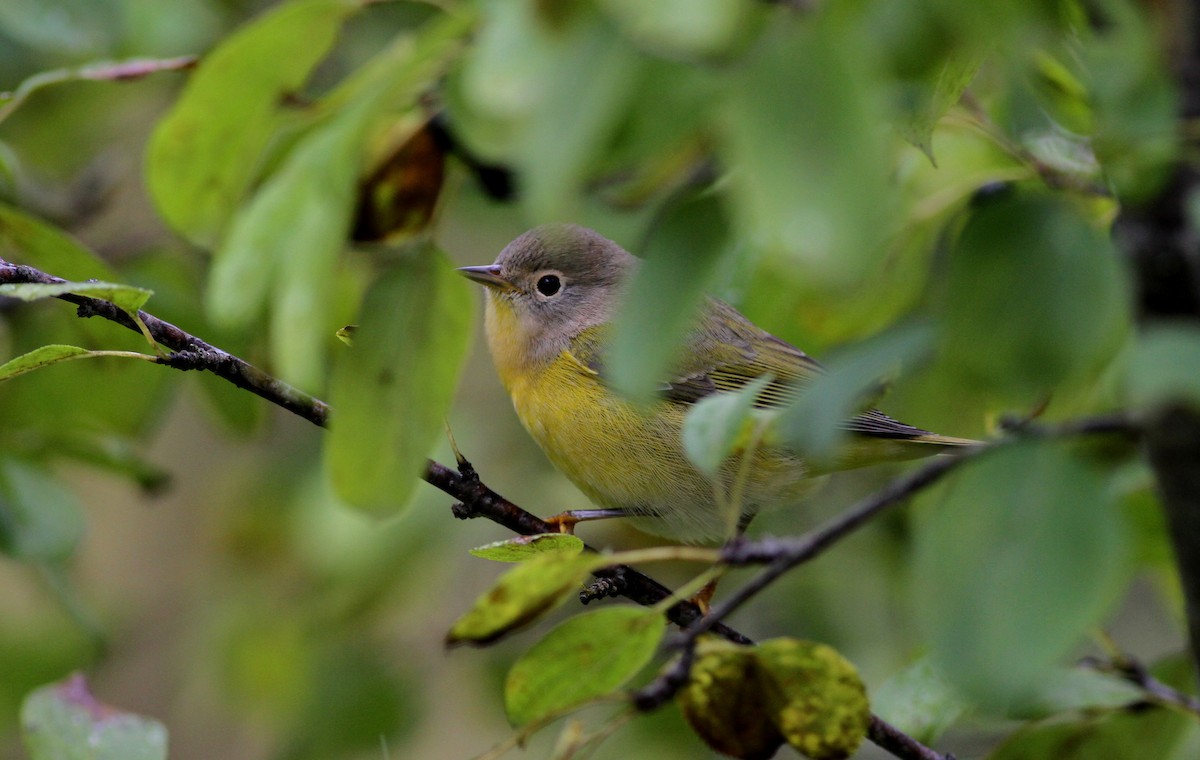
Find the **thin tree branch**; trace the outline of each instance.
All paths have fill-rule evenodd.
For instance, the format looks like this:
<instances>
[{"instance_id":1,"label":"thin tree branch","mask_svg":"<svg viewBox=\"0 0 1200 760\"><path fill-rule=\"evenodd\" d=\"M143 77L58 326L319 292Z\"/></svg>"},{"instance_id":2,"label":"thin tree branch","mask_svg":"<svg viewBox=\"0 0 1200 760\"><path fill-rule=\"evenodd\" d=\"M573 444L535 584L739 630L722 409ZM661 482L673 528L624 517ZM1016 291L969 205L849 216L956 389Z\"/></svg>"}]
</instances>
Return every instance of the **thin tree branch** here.
<instances>
[{"instance_id":1,"label":"thin tree branch","mask_svg":"<svg viewBox=\"0 0 1200 760\"><path fill-rule=\"evenodd\" d=\"M1163 705L1178 708L1200 718L1200 699L1180 691L1154 677L1142 662L1124 653L1118 653L1109 659L1087 657L1080 663L1097 671L1117 676L1142 690L1148 700Z\"/></svg>"},{"instance_id":2,"label":"thin tree branch","mask_svg":"<svg viewBox=\"0 0 1200 760\"><path fill-rule=\"evenodd\" d=\"M760 540L734 539L722 549L723 561L732 565L768 563L767 567L697 622L680 632L673 644L683 650L684 655L634 696L635 703L642 711L655 709L673 698L676 692L686 684L691 665L690 653L694 648L697 639L792 568L812 558L889 507L899 504L919 490L933 483L965 461L978 455L986 445L963 450L959 455L934 460L909 475L896 479L880 490L809 533L794 539L768 537Z\"/></svg>"},{"instance_id":3,"label":"thin tree branch","mask_svg":"<svg viewBox=\"0 0 1200 760\"><path fill-rule=\"evenodd\" d=\"M868 727L867 738L873 743L901 760L955 760L955 756L950 753L940 753L918 741L872 713Z\"/></svg>"},{"instance_id":4,"label":"thin tree branch","mask_svg":"<svg viewBox=\"0 0 1200 760\"><path fill-rule=\"evenodd\" d=\"M215 347L174 325L144 311L139 311L139 317L157 342L172 350L173 354L160 358L159 363L181 370L204 369L319 426L327 426L330 408L324 402L285 383L243 360ZM79 317L98 316L121 325L140 334L138 326L123 310L106 300L72 294L62 294L59 299L76 305ZM0 283L27 283L62 284L68 281L28 266L16 265L0 259Z\"/></svg>"},{"instance_id":5,"label":"thin tree branch","mask_svg":"<svg viewBox=\"0 0 1200 760\"><path fill-rule=\"evenodd\" d=\"M703 618L677 635L673 645L687 652L694 646L697 639L791 569L814 558L889 508L905 502L908 498L931 485L964 463L1011 442L1032 437L1066 437L1082 435L1117 435L1134 438L1140 435L1140 426L1124 414L1113 414L1100 417L1037 425L1027 421L1014 428L1010 436L956 451L933 460L916 470L898 478L812 531L795 538L768 537L754 540L739 538L729 542L722 550L722 561L733 566L765 563L766 568L715 607ZM682 659L635 695L635 702L642 709L653 709L669 700L686 682L688 664Z\"/></svg>"},{"instance_id":6,"label":"thin tree branch","mask_svg":"<svg viewBox=\"0 0 1200 760\"><path fill-rule=\"evenodd\" d=\"M12 92L0 92L0 121L4 120L20 107L31 94L40 89L51 85L74 81L125 81L139 79L158 72L187 70L195 66L198 60L197 56L190 55L163 59L138 58L121 61L108 61L38 73L24 80Z\"/></svg>"},{"instance_id":7,"label":"thin tree branch","mask_svg":"<svg viewBox=\"0 0 1200 760\"><path fill-rule=\"evenodd\" d=\"M180 370L206 370L320 427L328 426L331 409L326 403L283 382L245 361L214 346L170 323L141 310L138 315L154 339L174 352L160 359L158 363ZM556 528L504 498L484 485L468 462L461 461L460 472L428 459L422 479L462 502L454 511L459 518L484 517L522 535L557 532ZM647 575L628 566L614 566L597 571L595 575L611 583L611 591L642 605L654 605L670 595L670 590ZM125 312L108 301L74 294L64 294L57 298L76 305L80 317L99 316L140 333L136 324ZM30 283L61 284L67 281L28 266L16 265L0 259L0 283ZM673 605L666 614L677 626L686 627L701 619L701 609L689 600ZM736 643L749 643L749 639L731 627L723 624L712 627L713 631Z\"/></svg>"}]
</instances>

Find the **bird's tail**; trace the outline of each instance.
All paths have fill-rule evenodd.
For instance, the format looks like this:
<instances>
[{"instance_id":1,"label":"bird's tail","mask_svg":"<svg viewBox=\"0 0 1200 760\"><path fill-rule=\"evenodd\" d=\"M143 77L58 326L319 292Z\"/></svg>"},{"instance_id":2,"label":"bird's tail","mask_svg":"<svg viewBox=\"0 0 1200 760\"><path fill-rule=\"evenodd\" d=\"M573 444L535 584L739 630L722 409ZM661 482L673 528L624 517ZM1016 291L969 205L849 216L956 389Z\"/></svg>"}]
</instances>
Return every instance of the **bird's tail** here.
<instances>
[{"instance_id":1,"label":"bird's tail","mask_svg":"<svg viewBox=\"0 0 1200 760\"><path fill-rule=\"evenodd\" d=\"M967 447L983 445L983 441L972 439L947 436L931 433L927 433L906 439L911 442L924 443L941 446L950 447Z\"/></svg>"}]
</instances>

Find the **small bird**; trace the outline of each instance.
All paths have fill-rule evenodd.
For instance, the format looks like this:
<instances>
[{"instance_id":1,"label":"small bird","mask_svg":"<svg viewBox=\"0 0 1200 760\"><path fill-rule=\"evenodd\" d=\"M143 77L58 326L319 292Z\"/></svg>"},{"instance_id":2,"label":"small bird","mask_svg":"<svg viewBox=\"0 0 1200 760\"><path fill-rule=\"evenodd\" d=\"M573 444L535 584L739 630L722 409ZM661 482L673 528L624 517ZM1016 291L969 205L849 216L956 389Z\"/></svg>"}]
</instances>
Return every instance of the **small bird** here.
<instances>
[{"instance_id":1,"label":"small bird","mask_svg":"<svg viewBox=\"0 0 1200 760\"><path fill-rule=\"evenodd\" d=\"M719 506L712 479L689 461L680 438L684 417L696 402L713 393L736 390L767 374L772 378L755 403L762 409L787 405L804 381L823 371L819 363L800 350L762 330L729 305L712 297L706 300L657 399L648 406L635 404L615 392L606 381L605 350L624 284L639 264L637 258L591 229L571 225L543 225L521 235L503 249L493 264L459 268L463 275L486 286L486 336L493 362L521 421L551 462L600 508L567 512L550 519L568 529L581 520L628 516L640 530L689 543L728 538L729 522ZM978 442L937 435L895 420L872 408L845 422L850 437L835 466L822 471L807 464L798 452L770 441L754 449L743 491L739 530L760 510L795 501L826 471L923 456ZM717 474L728 494L741 458L735 451Z\"/></svg>"}]
</instances>

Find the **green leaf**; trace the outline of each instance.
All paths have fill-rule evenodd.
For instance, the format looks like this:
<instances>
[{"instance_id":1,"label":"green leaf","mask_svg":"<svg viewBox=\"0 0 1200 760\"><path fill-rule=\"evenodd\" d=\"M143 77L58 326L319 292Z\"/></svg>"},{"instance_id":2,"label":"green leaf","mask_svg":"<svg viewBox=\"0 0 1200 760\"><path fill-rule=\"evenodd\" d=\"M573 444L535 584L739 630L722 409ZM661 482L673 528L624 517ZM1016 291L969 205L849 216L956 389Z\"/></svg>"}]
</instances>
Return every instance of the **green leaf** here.
<instances>
[{"instance_id":1,"label":"green leaf","mask_svg":"<svg viewBox=\"0 0 1200 760\"><path fill-rule=\"evenodd\" d=\"M424 28L415 45L405 37L378 56L391 65L369 64L374 77L359 83L349 103L303 137L247 206L233 220L231 231L215 257L208 294L208 307L218 324L246 326L258 318L269 293L272 297L271 351L279 375L300 387L320 387L327 339L337 329L330 323L335 264L349 231L356 200L356 187L369 131L381 114L412 106L427 84L439 76L469 31L469 17L449 16Z\"/></svg>"},{"instance_id":2,"label":"green leaf","mask_svg":"<svg viewBox=\"0 0 1200 760\"><path fill-rule=\"evenodd\" d=\"M134 435L144 432L171 390L186 380L182 374L164 371L147 361L128 361L103 357L133 357L135 353L122 351L84 362L70 361L61 362L48 372L21 378L0 385L0 401L6 430L85 430L94 433ZM51 345L67 345L85 347L144 348L146 341L102 319L48 319L42 309L11 308L6 313L11 344L0 361ZM53 313L68 307L48 307Z\"/></svg>"},{"instance_id":3,"label":"green leaf","mask_svg":"<svg viewBox=\"0 0 1200 760\"><path fill-rule=\"evenodd\" d=\"M881 257L892 210L888 202L889 161L885 157L883 140L877 128L881 115L865 57L856 53L861 42L848 26L835 26L829 13L809 17L776 15L775 22L728 82L724 159L737 169L730 176L734 207L752 245L804 269L808 278L831 287L846 287L876 267Z\"/></svg>"},{"instance_id":4,"label":"green leaf","mask_svg":"<svg viewBox=\"0 0 1200 760\"><path fill-rule=\"evenodd\" d=\"M915 96L897 122L897 129L906 140L919 149L936 165L932 142L934 129L937 123L959 99L978 71L984 56L978 51L959 51L946 59L943 65L937 70L932 82L922 82Z\"/></svg>"},{"instance_id":5,"label":"green leaf","mask_svg":"<svg viewBox=\"0 0 1200 760\"><path fill-rule=\"evenodd\" d=\"M85 527L81 508L73 494L61 485L51 473L33 464L12 459L0 460L0 551L16 558L25 560L55 562L71 556L83 536Z\"/></svg>"},{"instance_id":6,"label":"green leaf","mask_svg":"<svg viewBox=\"0 0 1200 760\"><path fill-rule=\"evenodd\" d=\"M1115 709L1088 710L1075 720L1065 720L1060 716L1051 721L1027 724L1011 735L989 756L989 760L1091 760L1098 757L1107 760L1141 760L1145 758L1162 758L1166 760L1186 760L1194 756L1200 733L1194 718L1181 711L1162 706L1148 706L1143 703L1132 709L1127 706ZM1183 655L1154 664L1150 674L1169 685L1186 692L1194 689L1193 667Z\"/></svg>"},{"instance_id":7,"label":"green leaf","mask_svg":"<svg viewBox=\"0 0 1200 760\"><path fill-rule=\"evenodd\" d=\"M72 293L109 301L125 312L135 323L149 344L154 347L157 343L150 334L138 312L153 293L149 290L132 286L102 282L68 282L59 284L22 283L0 284L0 296L8 296L29 302Z\"/></svg>"},{"instance_id":8,"label":"green leaf","mask_svg":"<svg viewBox=\"0 0 1200 760\"><path fill-rule=\"evenodd\" d=\"M1027 725L1013 734L989 756L989 760L1024 760L1028 758L1052 758L1056 760L1091 760L1098 757L1107 760L1139 760L1152 757L1167 760L1188 760L1196 756L1195 748L1200 745L1200 730L1194 718L1184 712L1164 706L1146 706L1142 704L1135 708L1087 711L1076 721L1064 723L1061 718ZM1171 687L1187 693L1194 692L1195 684L1194 668L1186 655L1179 655L1154 663L1150 668L1151 675Z\"/></svg>"},{"instance_id":9,"label":"green leaf","mask_svg":"<svg viewBox=\"0 0 1200 760\"><path fill-rule=\"evenodd\" d=\"M988 760L1141 760L1152 757L1179 760L1194 757L1195 737L1194 727L1183 714L1159 706L1146 709L1084 716L1075 721L1026 725L1010 736L989 756ZM1185 740L1190 731L1193 738L1191 752L1187 752ZM1179 749L1185 750L1185 754L1176 754Z\"/></svg>"},{"instance_id":10,"label":"green leaf","mask_svg":"<svg viewBox=\"0 0 1200 760\"><path fill-rule=\"evenodd\" d=\"M55 284L29 283L18 283L0 284L0 295L18 299L28 302L55 297L71 293L110 301L132 317L136 317L137 313L153 293L149 290L129 285L117 284L105 282L68 282Z\"/></svg>"},{"instance_id":11,"label":"green leaf","mask_svg":"<svg viewBox=\"0 0 1200 760\"><path fill-rule=\"evenodd\" d=\"M700 400L688 413L683 423L682 438L685 452L692 463L711 476L715 476L725 460L747 433L747 423L753 419L754 404L760 394L772 380L772 376L766 375L756 379L736 392L717 393Z\"/></svg>"},{"instance_id":12,"label":"green leaf","mask_svg":"<svg viewBox=\"0 0 1200 760\"><path fill-rule=\"evenodd\" d=\"M743 38L756 16L757 5L749 0L664 0L648 3L637 0L600 0L598 5L621 25L622 31L641 45L668 56L683 55L697 55L704 56L720 54Z\"/></svg>"},{"instance_id":13,"label":"green leaf","mask_svg":"<svg viewBox=\"0 0 1200 760\"><path fill-rule=\"evenodd\" d=\"M816 463L828 463L834 461L838 444L845 438L844 423L868 405L872 396L877 395L880 384L902 366L916 364L932 347L934 335L927 325L917 323L901 326L837 353L831 359L826 373L816 376L801 392L794 403L779 416L775 430L780 437L802 451Z\"/></svg>"},{"instance_id":14,"label":"green leaf","mask_svg":"<svg viewBox=\"0 0 1200 760\"><path fill-rule=\"evenodd\" d=\"M556 533L527 536L519 536L478 547L470 550L471 555L485 559L502 562L521 562L545 554L578 554L584 550L584 542L575 535Z\"/></svg>"},{"instance_id":15,"label":"green leaf","mask_svg":"<svg viewBox=\"0 0 1200 760\"><path fill-rule=\"evenodd\" d=\"M63 682L42 687L30 694L21 707L22 738L32 760L167 760L167 730L157 721L115 709L96 700L82 675L77 674Z\"/></svg>"},{"instance_id":16,"label":"green leaf","mask_svg":"<svg viewBox=\"0 0 1200 760\"><path fill-rule=\"evenodd\" d=\"M229 238L217 254L210 300L213 317L229 325L244 326L252 323L262 304L261 295L270 288L271 329L269 339L273 367L282 378L300 387L314 389L321 387L329 334L336 329L331 310L336 289L335 266L346 239L355 198L354 185L358 173L369 115L374 110L370 101L362 101L311 133L292 153L288 161L236 219ZM246 277L239 281L238 263Z\"/></svg>"},{"instance_id":17,"label":"green leaf","mask_svg":"<svg viewBox=\"0 0 1200 760\"><path fill-rule=\"evenodd\" d=\"M172 111L159 124L151 138L147 156L147 184L163 218L199 246L210 247L220 238L227 220L260 171L262 153L283 121L286 99L298 89L334 43L342 22L363 4L354 0L301 0L283 4L238 30L202 59Z\"/></svg>"},{"instance_id":18,"label":"green leaf","mask_svg":"<svg viewBox=\"0 0 1200 760\"><path fill-rule=\"evenodd\" d=\"M325 460L336 492L351 504L380 514L393 512L408 502L429 451L440 436L471 336L474 299L467 283L435 249L422 249L404 257L378 279L366 297L352 347L342 350L335 365L331 385L331 403L336 411L326 443Z\"/></svg>"},{"instance_id":19,"label":"green leaf","mask_svg":"<svg viewBox=\"0 0 1200 760\"><path fill-rule=\"evenodd\" d=\"M766 705L781 733L791 746L813 760L830 760L849 757L858 748L866 734L871 715L865 689L854 666L828 645L812 642L781 638L764 642L757 648L758 674L766 695Z\"/></svg>"},{"instance_id":20,"label":"green leaf","mask_svg":"<svg viewBox=\"0 0 1200 760\"><path fill-rule=\"evenodd\" d=\"M678 693L677 700L684 717L700 737L714 750L733 757L748 760L765 760L772 757L785 740L769 713L758 677L758 664L754 649L716 640L704 640L699 644L688 682Z\"/></svg>"},{"instance_id":21,"label":"green leaf","mask_svg":"<svg viewBox=\"0 0 1200 760\"><path fill-rule=\"evenodd\" d=\"M627 606L621 606L587 612L568 619L556 627L513 664L505 682L505 705L510 722L515 726L523 726L612 693L623 685L648 663L655 653L666 629L665 619L657 611Z\"/></svg>"},{"instance_id":22,"label":"green leaf","mask_svg":"<svg viewBox=\"0 0 1200 760\"><path fill-rule=\"evenodd\" d=\"M522 174L522 197L532 219L541 222L558 221L578 214L577 202L592 164L597 160L618 126L635 91L641 68L641 59L612 27L589 13L578 23L572 25L562 37L564 48L551 64L545 90L523 124L515 147ZM587 87L578 86L581 81L587 81Z\"/></svg>"},{"instance_id":23,"label":"green leaf","mask_svg":"<svg viewBox=\"0 0 1200 760\"><path fill-rule=\"evenodd\" d=\"M1128 286L1121 262L1107 235L1096 229L1072 207L1049 197L1015 197L998 198L981 206L970 218L951 255L941 327L945 360L956 368L966 382L983 391L1023 400L1096 373L1118 350L1130 320Z\"/></svg>"},{"instance_id":24,"label":"green leaf","mask_svg":"<svg viewBox=\"0 0 1200 760\"><path fill-rule=\"evenodd\" d=\"M790 639L774 639L753 647L739 647L723 642L708 641L698 648L689 683L680 691L678 699L686 720L713 749L733 757L750 759L771 758L783 740L813 760L844 758L853 753L865 735L871 714L864 687L854 667L833 649L820 643Z\"/></svg>"},{"instance_id":25,"label":"green leaf","mask_svg":"<svg viewBox=\"0 0 1200 760\"><path fill-rule=\"evenodd\" d=\"M1148 326L1136 339L1127 366L1126 379L1130 401L1141 408L1178 401L1200 405L1200 330L1191 324L1181 322L1174 324L1159 324Z\"/></svg>"},{"instance_id":26,"label":"green leaf","mask_svg":"<svg viewBox=\"0 0 1200 760\"><path fill-rule=\"evenodd\" d=\"M1082 60L1087 76L1087 99L1094 116L1094 131L1089 142L1116 197L1135 205L1150 198L1169 178L1184 146L1178 127L1180 96L1167 58L1161 54L1161 36L1153 15L1144 13L1139 7L1108 1L1100 11L1104 22L1079 37L1080 45L1070 53Z\"/></svg>"},{"instance_id":27,"label":"green leaf","mask_svg":"<svg viewBox=\"0 0 1200 760\"><path fill-rule=\"evenodd\" d=\"M1045 675L1108 610L1128 580L1130 565L1123 518L1114 488L1103 472L1056 442L1024 442L1007 446L952 474L943 484L921 498L934 509L918 527L914 563L915 608L934 663L959 691L982 706L999 711L1032 694Z\"/></svg>"},{"instance_id":28,"label":"green leaf","mask_svg":"<svg viewBox=\"0 0 1200 760\"><path fill-rule=\"evenodd\" d=\"M968 705L927 657L922 658L884 682L872 697L873 710L882 718L924 744L932 744L967 711Z\"/></svg>"},{"instance_id":29,"label":"green leaf","mask_svg":"<svg viewBox=\"0 0 1200 760\"><path fill-rule=\"evenodd\" d=\"M153 362L157 358L150 355L121 351L93 351L73 346L56 344L42 347L17 357L0 366L0 382L11 379L38 369L65 361L86 358L114 357L137 358Z\"/></svg>"},{"instance_id":30,"label":"green leaf","mask_svg":"<svg viewBox=\"0 0 1200 760\"><path fill-rule=\"evenodd\" d=\"M520 564L505 573L489 591L477 598L471 609L455 622L445 639L447 647L463 644L481 645L488 644L529 623L558 606L578 590L585 577L593 570L611 561L597 554L568 555L564 554L545 554Z\"/></svg>"},{"instance_id":31,"label":"green leaf","mask_svg":"<svg viewBox=\"0 0 1200 760\"><path fill-rule=\"evenodd\" d=\"M488 3L483 5L484 22L474 43L468 51L462 67L461 94L474 109L499 120L511 120L527 117L549 89L554 75L556 61L565 54L569 46L569 39L541 21L538 15L538 4L532 0L515 0L505 3Z\"/></svg>"},{"instance_id":32,"label":"green leaf","mask_svg":"<svg viewBox=\"0 0 1200 760\"><path fill-rule=\"evenodd\" d=\"M0 204L0 257L31 265L64 278L81 280L94 279L111 281L118 279L117 275L94 253L59 229L7 205Z\"/></svg>"},{"instance_id":33,"label":"green leaf","mask_svg":"<svg viewBox=\"0 0 1200 760\"><path fill-rule=\"evenodd\" d=\"M615 322L612 347L612 382L621 393L641 401L649 401L666 378L680 343L693 323L698 306L718 264L731 251L730 231L723 206L718 196L710 193L673 205L653 228L642 254L644 259L633 278Z\"/></svg>"},{"instance_id":34,"label":"green leaf","mask_svg":"<svg viewBox=\"0 0 1200 760\"><path fill-rule=\"evenodd\" d=\"M1020 720L1039 719L1067 712L1112 710L1139 704L1145 699L1145 692L1118 676L1080 667L1057 667L1043 674L1041 682L1036 685L1034 693L1013 704L1008 711L1008 717Z\"/></svg>"},{"instance_id":35,"label":"green leaf","mask_svg":"<svg viewBox=\"0 0 1200 760\"><path fill-rule=\"evenodd\" d=\"M642 64L642 72L619 129L596 162L593 171L604 180L594 188L599 199L618 208L658 207L660 200L673 200L669 194L694 183L697 171L710 151L708 135L710 130L711 106L723 91L721 80L711 75L711 71L679 61L647 57ZM698 217L697 222L702 225L709 221ZM670 211L675 207L673 202L665 210ZM721 218L729 216L722 209Z\"/></svg>"}]
</instances>

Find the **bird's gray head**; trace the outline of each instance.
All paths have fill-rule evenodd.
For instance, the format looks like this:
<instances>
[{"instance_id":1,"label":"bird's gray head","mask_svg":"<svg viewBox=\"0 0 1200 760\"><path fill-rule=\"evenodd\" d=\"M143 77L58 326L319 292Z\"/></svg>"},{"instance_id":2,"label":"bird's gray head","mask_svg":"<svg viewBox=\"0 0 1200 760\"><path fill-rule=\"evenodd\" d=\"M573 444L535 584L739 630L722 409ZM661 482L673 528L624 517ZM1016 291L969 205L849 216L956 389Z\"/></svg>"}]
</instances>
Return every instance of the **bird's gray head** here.
<instances>
[{"instance_id":1,"label":"bird's gray head","mask_svg":"<svg viewBox=\"0 0 1200 760\"><path fill-rule=\"evenodd\" d=\"M512 319L503 329L518 332L512 338L524 345L529 359L552 357L566 348L572 339L586 329L609 322L621 293L621 288L636 265L636 259L615 243L589 229L574 225L554 224L540 226L521 235L505 247L492 265L461 268L464 275L487 286L489 295L489 332L496 330L498 321Z\"/></svg>"}]
</instances>

